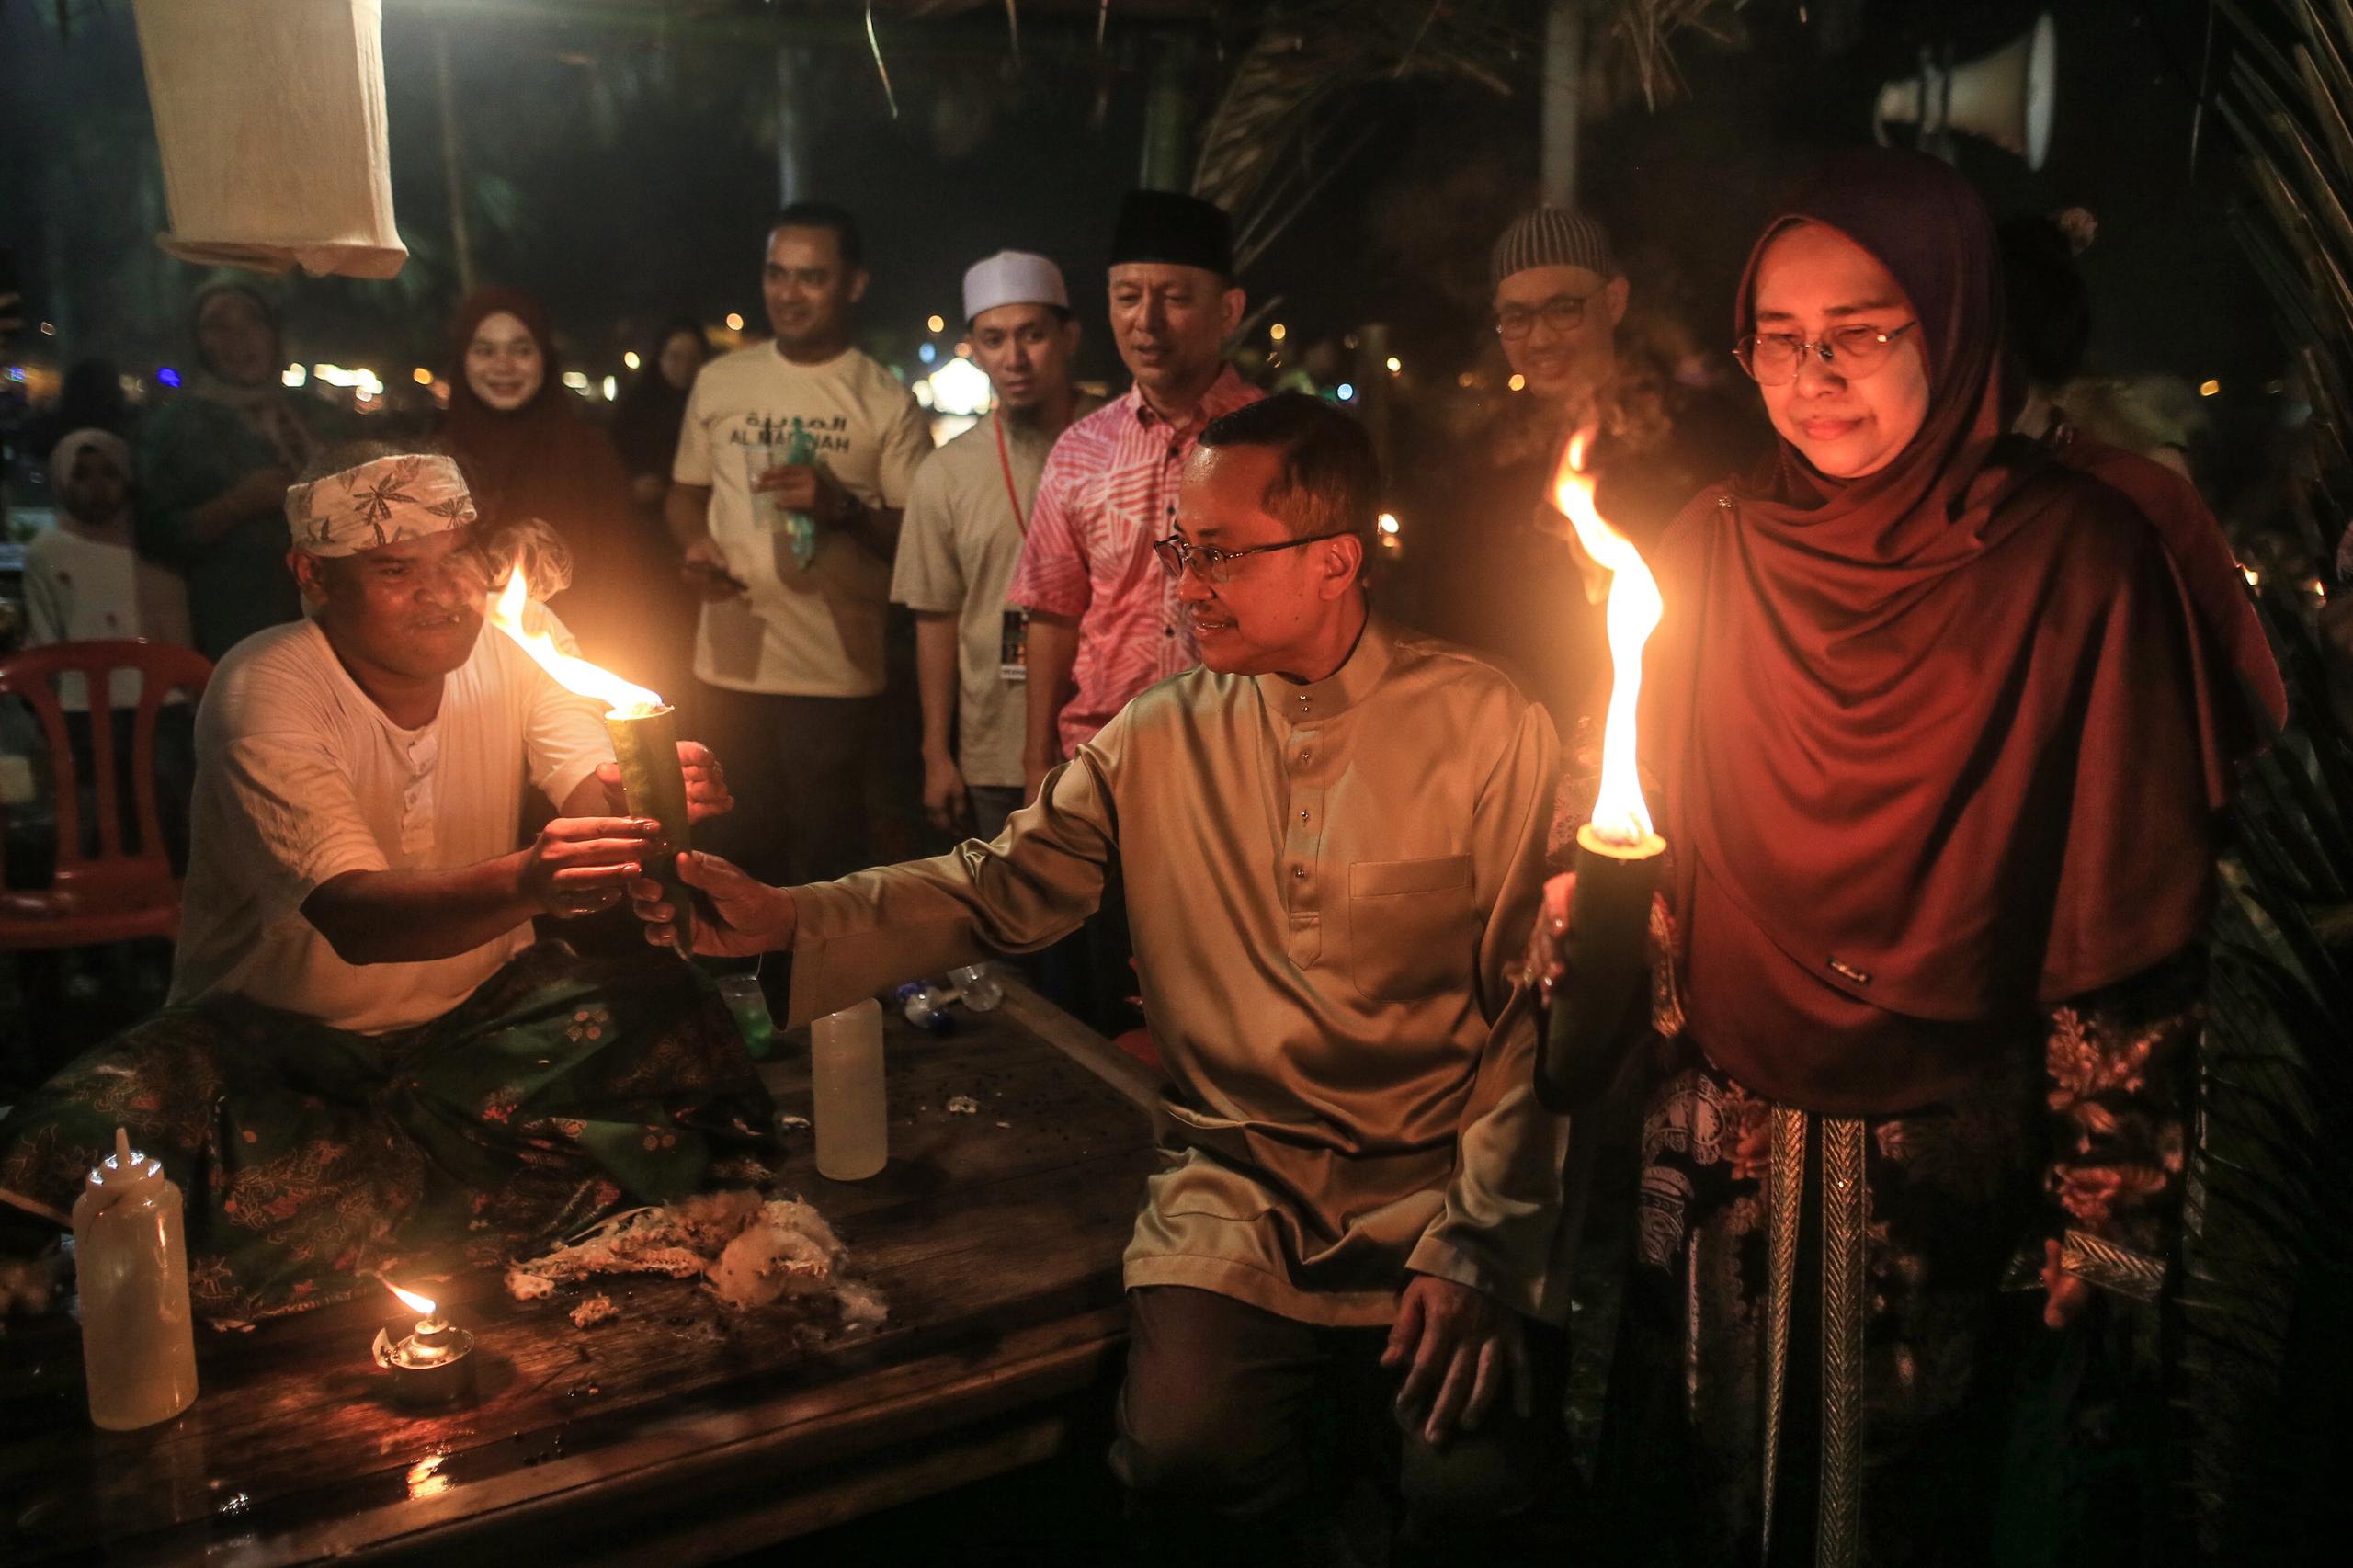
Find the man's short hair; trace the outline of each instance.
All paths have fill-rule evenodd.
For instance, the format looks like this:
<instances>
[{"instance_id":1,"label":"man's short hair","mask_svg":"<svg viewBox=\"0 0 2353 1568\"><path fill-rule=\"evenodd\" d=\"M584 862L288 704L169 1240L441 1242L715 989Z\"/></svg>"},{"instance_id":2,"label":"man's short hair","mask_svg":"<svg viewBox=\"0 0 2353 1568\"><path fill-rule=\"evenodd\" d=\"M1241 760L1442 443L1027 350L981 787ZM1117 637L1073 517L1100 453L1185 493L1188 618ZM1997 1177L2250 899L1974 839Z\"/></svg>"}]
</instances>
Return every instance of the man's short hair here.
<instances>
[{"instance_id":1,"label":"man's short hair","mask_svg":"<svg viewBox=\"0 0 2353 1568\"><path fill-rule=\"evenodd\" d=\"M1199 439L1202 448L1266 447L1280 451L1281 464L1260 501L1264 511L1287 525L1292 539L1347 532L1371 547L1379 509L1381 481L1379 461L1368 435L1357 421L1313 395L1285 392L1234 410L1210 422Z\"/></svg>"},{"instance_id":2,"label":"man's short hair","mask_svg":"<svg viewBox=\"0 0 2353 1568\"><path fill-rule=\"evenodd\" d=\"M836 237L838 253L846 269L856 270L864 267L862 239L856 218L845 208L833 202L801 201L790 204L781 209L768 228L771 234L779 228L810 228L828 230Z\"/></svg>"}]
</instances>

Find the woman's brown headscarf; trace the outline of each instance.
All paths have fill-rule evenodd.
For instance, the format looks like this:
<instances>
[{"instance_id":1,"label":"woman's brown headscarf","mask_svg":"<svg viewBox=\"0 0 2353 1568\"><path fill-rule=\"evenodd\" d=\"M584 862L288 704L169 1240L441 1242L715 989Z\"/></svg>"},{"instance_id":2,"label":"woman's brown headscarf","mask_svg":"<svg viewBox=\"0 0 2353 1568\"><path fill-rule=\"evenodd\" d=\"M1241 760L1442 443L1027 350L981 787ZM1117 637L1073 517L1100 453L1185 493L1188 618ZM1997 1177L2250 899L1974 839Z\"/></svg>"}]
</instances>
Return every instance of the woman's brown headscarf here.
<instances>
[{"instance_id":1,"label":"woman's brown headscarf","mask_svg":"<svg viewBox=\"0 0 2353 1568\"><path fill-rule=\"evenodd\" d=\"M1800 1005L1747 1017L1835 1017L1797 991L1828 985L1867 1007L1925 1021L2017 1020L2042 1004L2130 976L2191 942L2202 926L2211 882L2210 773L2216 779L2213 662L2158 535L2123 496L2069 472L2008 430L2017 395L2002 353L2001 290L1995 231L1974 191L1947 165L1915 154L1873 151L1834 160L1760 238L1741 287L1737 332L1750 333L1757 264L1776 233L1802 222L1832 226L1881 260L1915 309L1932 390L1923 427L1884 470L1847 482L1820 474L1786 441L1768 470L1694 502L1663 541L1659 574L1668 607L1651 656L1644 740L1663 785L1662 827L1677 848L1683 909L1700 872L1789 963L1753 976L1758 988L1787 988ZM1880 1062L1879 1099L1902 1104L1904 1064ZM1693 971L1740 970L1693 953Z\"/></svg>"},{"instance_id":2,"label":"woman's brown headscarf","mask_svg":"<svg viewBox=\"0 0 2353 1568\"><path fill-rule=\"evenodd\" d=\"M647 568L630 512L626 476L608 434L578 415L572 393L563 385L549 316L536 299L518 290L495 286L478 289L462 301L451 324L450 400L439 438L460 464L486 533L530 518L551 524L571 550L574 585L551 603L591 656L613 657L617 650L634 653L632 594ZM517 317L538 343L545 368L541 384L531 399L511 412L492 408L473 392L465 370L467 348L483 322L502 312Z\"/></svg>"}]
</instances>

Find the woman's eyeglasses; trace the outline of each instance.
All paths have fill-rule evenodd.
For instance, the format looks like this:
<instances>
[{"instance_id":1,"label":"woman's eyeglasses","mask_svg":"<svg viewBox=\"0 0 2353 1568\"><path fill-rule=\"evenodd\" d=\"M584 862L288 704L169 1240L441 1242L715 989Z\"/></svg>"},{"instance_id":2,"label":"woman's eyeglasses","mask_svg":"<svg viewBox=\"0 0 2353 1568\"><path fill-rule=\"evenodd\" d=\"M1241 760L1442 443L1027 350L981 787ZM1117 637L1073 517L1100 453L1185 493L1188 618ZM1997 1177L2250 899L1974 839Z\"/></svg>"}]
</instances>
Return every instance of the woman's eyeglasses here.
<instances>
[{"instance_id":1,"label":"woman's eyeglasses","mask_svg":"<svg viewBox=\"0 0 2353 1568\"><path fill-rule=\"evenodd\" d=\"M1177 534L1153 542L1153 552L1172 580L1190 572L1204 582L1220 585L1229 580L1233 562L1248 557L1292 549L1313 542L1345 536L1332 531L1232 551L1212 546L1199 546Z\"/></svg>"},{"instance_id":2,"label":"woman's eyeglasses","mask_svg":"<svg viewBox=\"0 0 2353 1568\"><path fill-rule=\"evenodd\" d=\"M1849 380L1866 378L1883 369L1893 353L1895 340L1919 324L1916 321L1886 329L1860 324L1836 328L1812 341L1786 334L1756 335L1739 340L1733 351L1744 369L1761 385L1782 385L1795 379L1809 351L1836 373Z\"/></svg>"}]
</instances>

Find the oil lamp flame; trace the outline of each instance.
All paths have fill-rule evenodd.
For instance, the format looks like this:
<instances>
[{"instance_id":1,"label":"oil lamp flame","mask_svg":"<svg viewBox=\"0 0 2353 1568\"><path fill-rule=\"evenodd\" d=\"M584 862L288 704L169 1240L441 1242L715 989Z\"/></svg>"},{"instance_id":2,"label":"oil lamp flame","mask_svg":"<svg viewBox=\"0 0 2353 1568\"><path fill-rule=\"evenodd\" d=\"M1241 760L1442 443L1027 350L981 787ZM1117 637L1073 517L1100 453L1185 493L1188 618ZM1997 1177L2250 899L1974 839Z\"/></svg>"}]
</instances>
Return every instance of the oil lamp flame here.
<instances>
[{"instance_id":1,"label":"oil lamp flame","mask_svg":"<svg viewBox=\"0 0 2353 1568\"><path fill-rule=\"evenodd\" d=\"M510 638L562 687L577 694L604 701L615 717L642 717L664 708L659 695L634 685L589 662L563 653L546 631L526 631L522 618L530 595L524 560L518 555L506 585L496 600L489 618L491 624Z\"/></svg>"},{"instance_id":2,"label":"oil lamp flame","mask_svg":"<svg viewBox=\"0 0 2353 1568\"><path fill-rule=\"evenodd\" d=\"M391 1284L386 1280L387 1289L406 1306L426 1319L433 1318L437 1309L437 1303L432 1300Z\"/></svg>"},{"instance_id":3,"label":"oil lamp flame","mask_svg":"<svg viewBox=\"0 0 2353 1568\"><path fill-rule=\"evenodd\" d=\"M1641 846L1654 836L1652 820L1641 790L1636 759L1636 722L1643 646L1661 618L1664 604L1656 582L1633 545L1601 517L1595 505L1595 484L1583 461L1592 431L1586 429L1572 438L1554 477L1554 502L1574 528L1579 543L1595 562L1611 574L1606 609L1606 625L1614 676L1605 722L1600 784L1588 826L1592 836L1623 849Z\"/></svg>"}]
</instances>

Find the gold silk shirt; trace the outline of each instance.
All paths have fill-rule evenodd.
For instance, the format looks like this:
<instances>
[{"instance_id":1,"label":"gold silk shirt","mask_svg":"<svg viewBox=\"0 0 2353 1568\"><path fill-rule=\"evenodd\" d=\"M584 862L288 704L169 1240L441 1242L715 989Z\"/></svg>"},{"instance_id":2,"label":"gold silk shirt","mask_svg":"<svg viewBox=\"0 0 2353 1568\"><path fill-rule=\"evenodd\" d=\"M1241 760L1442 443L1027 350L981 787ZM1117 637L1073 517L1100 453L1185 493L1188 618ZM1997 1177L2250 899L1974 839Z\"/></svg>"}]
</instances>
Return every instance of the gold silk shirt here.
<instances>
[{"instance_id":1,"label":"gold silk shirt","mask_svg":"<svg viewBox=\"0 0 2353 1568\"><path fill-rule=\"evenodd\" d=\"M1126 1285L1203 1288L1316 1325L1387 1324L1411 1269L1475 1287L1534 1319L1564 1324L1569 1307L1561 1185L1568 1127L1534 1100L1535 1006L1513 977L1540 897L1558 747L1550 718L1504 675L1472 653L1371 620L1341 669L1314 684L1189 671L1142 692L1054 774L995 841L792 892L798 913L790 1012L795 1024L846 1006L892 982L1001 951L1034 951L1073 930L1097 905L1111 857L1120 857L1146 1018L1173 1081L1164 1104L1174 1164L1153 1178L1125 1262Z\"/></svg>"}]
</instances>

